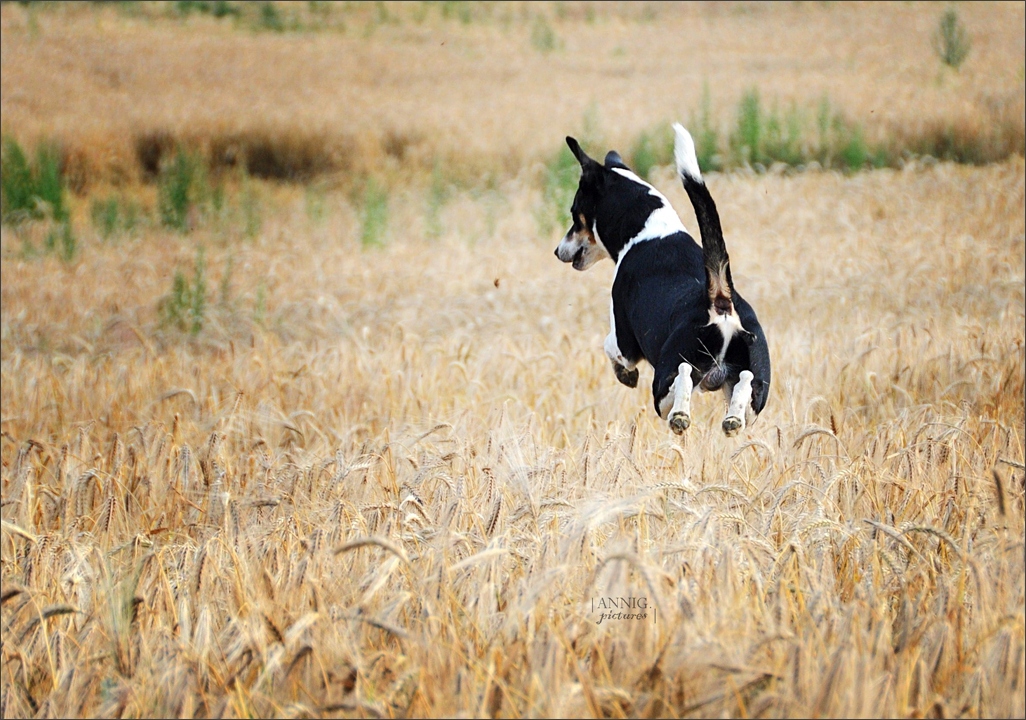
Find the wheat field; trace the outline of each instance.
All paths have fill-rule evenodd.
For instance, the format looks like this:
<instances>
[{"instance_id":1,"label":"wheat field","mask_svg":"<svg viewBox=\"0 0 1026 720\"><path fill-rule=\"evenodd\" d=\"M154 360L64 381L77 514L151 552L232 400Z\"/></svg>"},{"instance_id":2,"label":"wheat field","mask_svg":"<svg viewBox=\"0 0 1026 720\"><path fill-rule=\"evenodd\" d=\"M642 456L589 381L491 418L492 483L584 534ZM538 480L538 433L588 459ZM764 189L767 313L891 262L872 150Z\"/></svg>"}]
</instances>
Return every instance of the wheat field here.
<instances>
[{"instance_id":1,"label":"wheat field","mask_svg":"<svg viewBox=\"0 0 1026 720\"><path fill-rule=\"evenodd\" d=\"M546 53L531 46L531 5L512 4L447 21L434 6L422 25L391 4L394 20L365 30L374 6L356 6L344 31L261 33L229 28L206 17L119 14L115 9L1 7L3 131L25 142L55 136L99 169L69 203L80 246L72 261L25 250L42 244L45 221L0 229L2 476L0 712L4 717L415 717L820 717L1023 717L1026 713L1026 399L1026 162L1020 154L979 167L912 159L899 170L711 173L706 179L719 208L737 287L757 310L771 347L774 380L765 412L736 439L723 438L721 395L696 395L691 428L679 439L654 414L647 366L635 391L617 384L603 351L612 263L578 274L552 256L562 229L549 218L538 166L595 105L599 139L584 148L597 157L661 118L689 120L705 74L727 107L749 82L815 97L823 87L794 77L849 77L836 102L862 117L888 100L878 133L932 117L982 124L991 105L1023 107L1023 4L960 5L975 45L962 72L942 71L928 41L942 4L642 6L542 5L560 41ZM379 244L360 243L367 216L346 181L229 183L261 220L246 231L242 205L198 217L186 234L150 222L106 240L89 225L90 201L113 188L152 210L157 190L135 174L131 135L164 129L208 139L221 130L279 132L308 122L329 139L342 105L359 117L360 163L387 165L387 226ZM177 329L164 315L175 272L205 281L203 328ZM658 167L651 178L696 234L694 213L671 167ZM310 101L333 82L321 63L339 55L354 100ZM423 74L410 91L370 79L396 72L424 51ZM119 56L124 85L107 95L83 78ZM229 58L217 83L169 63L203 63L213 51ZM688 72L681 29L698 21L707 30ZM418 138L401 158L375 143L394 129ZM442 196L424 174L441 157L456 166ZM425 89L449 62L453 69L434 96ZM595 66L583 58L590 42L606 48ZM262 88L275 112L252 113ZM895 42L910 26L924 30L915 42Z\"/></svg>"}]
</instances>

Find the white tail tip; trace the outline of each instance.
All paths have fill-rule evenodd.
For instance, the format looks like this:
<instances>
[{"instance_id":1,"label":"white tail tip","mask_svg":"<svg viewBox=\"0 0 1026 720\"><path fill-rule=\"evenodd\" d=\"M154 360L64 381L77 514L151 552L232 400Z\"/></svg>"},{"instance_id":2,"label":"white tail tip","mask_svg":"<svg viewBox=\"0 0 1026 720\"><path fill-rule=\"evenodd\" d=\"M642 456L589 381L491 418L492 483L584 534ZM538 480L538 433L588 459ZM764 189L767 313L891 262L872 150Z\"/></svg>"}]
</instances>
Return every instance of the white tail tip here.
<instances>
[{"instance_id":1,"label":"white tail tip","mask_svg":"<svg viewBox=\"0 0 1026 720\"><path fill-rule=\"evenodd\" d=\"M702 183L703 181L697 158L694 141L689 132L679 123L675 123L673 127L675 135L674 155L678 173L695 182Z\"/></svg>"}]
</instances>

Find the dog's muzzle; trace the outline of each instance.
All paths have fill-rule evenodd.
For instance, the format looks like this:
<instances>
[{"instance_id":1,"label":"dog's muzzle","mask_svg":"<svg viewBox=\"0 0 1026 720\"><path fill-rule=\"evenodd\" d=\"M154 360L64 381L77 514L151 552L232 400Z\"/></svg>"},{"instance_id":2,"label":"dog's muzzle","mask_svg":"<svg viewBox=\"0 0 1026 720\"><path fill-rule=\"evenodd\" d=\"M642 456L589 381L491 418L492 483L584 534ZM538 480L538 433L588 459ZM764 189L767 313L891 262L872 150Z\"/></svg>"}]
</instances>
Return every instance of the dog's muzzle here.
<instances>
[{"instance_id":1,"label":"dog's muzzle","mask_svg":"<svg viewBox=\"0 0 1026 720\"><path fill-rule=\"evenodd\" d=\"M578 233L569 232L558 245L554 253L559 260L565 263L570 263L575 270L582 271L587 269L597 260L604 255L599 249L596 243L589 242L589 238L583 237Z\"/></svg>"},{"instance_id":2,"label":"dog's muzzle","mask_svg":"<svg viewBox=\"0 0 1026 720\"><path fill-rule=\"evenodd\" d=\"M555 256L561 261L565 263L572 263L573 267L578 270L582 269L581 265L583 260L586 249L585 245L580 247L568 257L565 256L560 252L562 245L554 251Z\"/></svg>"}]
</instances>

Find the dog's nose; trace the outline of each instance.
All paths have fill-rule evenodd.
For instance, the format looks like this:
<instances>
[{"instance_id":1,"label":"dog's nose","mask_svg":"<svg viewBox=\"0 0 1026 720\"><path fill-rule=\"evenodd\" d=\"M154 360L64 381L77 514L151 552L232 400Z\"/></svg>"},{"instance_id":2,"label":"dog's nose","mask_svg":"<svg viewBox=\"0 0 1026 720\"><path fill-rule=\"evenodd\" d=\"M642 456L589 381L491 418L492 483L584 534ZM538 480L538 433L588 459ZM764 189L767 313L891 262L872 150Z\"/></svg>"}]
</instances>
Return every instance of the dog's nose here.
<instances>
[{"instance_id":1,"label":"dog's nose","mask_svg":"<svg viewBox=\"0 0 1026 720\"><path fill-rule=\"evenodd\" d=\"M558 247L554 250L554 255L558 258L559 258Z\"/></svg>"}]
</instances>

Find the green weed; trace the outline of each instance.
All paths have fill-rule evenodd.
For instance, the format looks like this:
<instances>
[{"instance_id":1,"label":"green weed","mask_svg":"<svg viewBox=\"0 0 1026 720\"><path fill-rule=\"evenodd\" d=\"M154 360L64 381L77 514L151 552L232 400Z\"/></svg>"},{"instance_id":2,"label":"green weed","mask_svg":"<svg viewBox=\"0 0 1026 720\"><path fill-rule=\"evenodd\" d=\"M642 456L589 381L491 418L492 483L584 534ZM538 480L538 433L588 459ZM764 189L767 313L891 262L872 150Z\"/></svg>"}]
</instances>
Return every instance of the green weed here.
<instances>
[{"instance_id":1,"label":"green weed","mask_svg":"<svg viewBox=\"0 0 1026 720\"><path fill-rule=\"evenodd\" d=\"M37 150L35 180L35 189L38 202L44 206L43 214L52 218L57 221L62 222L68 220L68 210L65 200L65 185L62 177L59 153L55 147L44 143Z\"/></svg>"},{"instance_id":2,"label":"green weed","mask_svg":"<svg viewBox=\"0 0 1026 720\"><path fill-rule=\"evenodd\" d=\"M93 226L105 241L121 233L130 233L139 225L141 211L138 204L134 201L112 196L102 199L97 198L92 201L90 214Z\"/></svg>"},{"instance_id":3,"label":"green weed","mask_svg":"<svg viewBox=\"0 0 1026 720\"><path fill-rule=\"evenodd\" d=\"M806 113L793 102L786 112L781 113L776 104L766 113L757 89L752 88L743 95L738 107L733 131L728 140L729 158L733 166L752 167L762 170L773 162L796 167L816 160L821 166L855 170L870 165L878 167L894 162L893 155L882 147L872 147L866 140L861 126L846 119L842 113L833 111L827 97L820 100L811 129ZM703 166L703 156L715 158L716 138L706 113L703 109L699 130L699 163Z\"/></svg>"},{"instance_id":4,"label":"green weed","mask_svg":"<svg viewBox=\"0 0 1026 720\"><path fill-rule=\"evenodd\" d=\"M780 116L775 105L766 123L765 130L763 134L763 159L767 162L782 162L791 166L800 164L804 158L803 148L804 120L796 105L792 103L791 107L783 117Z\"/></svg>"},{"instance_id":5,"label":"green weed","mask_svg":"<svg viewBox=\"0 0 1026 720\"><path fill-rule=\"evenodd\" d=\"M542 175L542 199L534 214L540 230L543 234L550 233L554 227L568 224L570 208L577 189L580 176L580 165L565 143L560 144L559 150L550 156L544 165ZM585 112L582 121L582 128L576 138L586 152L600 146L602 142L599 124L597 105L591 104Z\"/></svg>"},{"instance_id":6,"label":"green weed","mask_svg":"<svg viewBox=\"0 0 1026 720\"><path fill-rule=\"evenodd\" d=\"M472 20L472 9L469 2L465 2L445 1L440 3L442 17L445 19L455 18L464 24L470 24Z\"/></svg>"},{"instance_id":7,"label":"green weed","mask_svg":"<svg viewBox=\"0 0 1026 720\"><path fill-rule=\"evenodd\" d=\"M190 211L196 199L197 185L197 160L183 149L179 148L172 162L162 169L158 181L158 208L161 224L186 233L190 228Z\"/></svg>"},{"instance_id":8,"label":"green weed","mask_svg":"<svg viewBox=\"0 0 1026 720\"><path fill-rule=\"evenodd\" d=\"M856 170L864 167L870 158L870 152L863 138L861 128L853 127L847 137L847 140L840 149L839 158L844 167L848 169Z\"/></svg>"},{"instance_id":9,"label":"green weed","mask_svg":"<svg viewBox=\"0 0 1026 720\"><path fill-rule=\"evenodd\" d=\"M234 3L227 0L216 0L212 2L204 0L179 0L173 4L175 12L182 17L187 17L193 13L208 14L215 18L220 19L226 17L238 17L242 14L238 3Z\"/></svg>"},{"instance_id":10,"label":"green weed","mask_svg":"<svg viewBox=\"0 0 1026 720\"><path fill-rule=\"evenodd\" d=\"M305 193L305 211L308 218L311 222L318 223L323 222L326 216L325 189L322 184L314 183L307 187Z\"/></svg>"},{"instance_id":11,"label":"green weed","mask_svg":"<svg viewBox=\"0 0 1026 720\"><path fill-rule=\"evenodd\" d=\"M118 203L116 198L111 197L104 200L94 199L91 206L91 216L93 224L103 239L107 239L113 236L118 228L119 221Z\"/></svg>"},{"instance_id":12,"label":"green weed","mask_svg":"<svg viewBox=\"0 0 1026 720\"><path fill-rule=\"evenodd\" d=\"M551 25L543 14L537 14L532 24L531 31L531 43L534 48L539 51L545 53L551 52L558 49L561 45L560 39Z\"/></svg>"},{"instance_id":13,"label":"green weed","mask_svg":"<svg viewBox=\"0 0 1026 720\"><path fill-rule=\"evenodd\" d=\"M30 163L25 153L15 140L8 138L3 141L0 159L0 184L2 200L2 219L4 223L17 223L25 220L49 218L62 223L68 219L68 211L65 198L65 185L62 175L59 151L54 146L45 143L38 146L34 163Z\"/></svg>"},{"instance_id":14,"label":"green weed","mask_svg":"<svg viewBox=\"0 0 1026 720\"><path fill-rule=\"evenodd\" d=\"M736 162L743 166L762 162L762 138L763 122L761 116L760 101L757 89L752 89L744 93L738 110L735 131L731 138L731 148Z\"/></svg>"},{"instance_id":15,"label":"green weed","mask_svg":"<svg viewBox=\"0 0 1026 720\"><path fill-rule=\"evenodd\" d=\"M210 12L214 17L219 18L230 16L240 16L240 9L234 4L225 0L216 0L212 5Z\"/></svg>"},{"instance_id":16,"label":"green weed","mask_svg":"<svg viewBox=\"0 0 1026 720\"><path fill-rule=\"evenodd\" d=\"M388 191L379 185L372 177L365 185L362 201L361 220L361 233L360 240L363 247L374 247L383 245L388 222Z\"/></svg>"},{"instance_id":17,"label":"green weed","mask_svg":"<svg viewBox=\"0 0 1026 720\"><path fill-rule=\"evenodd\" d=\"M76 238L73 231L70 219L66 219L53 225L48 231L44 241L45 252L57 254L64 262L70 262L75 258L78 248Z\"/></svg>"},{"instance_id":18,"label":"green weed","mask_svg":"<svg viewBox=\"0 0 1026 720\"><path fill-rule=\"evenodd\" d=\"M957 70L967 57L971 48L971 42L967 31L960 21L954 8L949 8L942 16L933 37L934 48L943 63Z\"/></svg>"},{"instance_id":19,"label":"green weed","mask_svg":"<svg viewBox=\"0 0 1026 720\"><path fill-rule=\"evenodd\" d=\"M0 186L2 186L2 215L4 224L29 218L35 207L34 197L35 191L31 169L24 152L18 143L11 139L4 139L3 150L0 159Z\"/></svg>"},{"instance_id":20,"label":"green weed","mask_svg":"<svg viewBox=\"0 0 1026 720\"><path fill-rule=\"evenodd\" d=\"M284 32L285 26L281 13L275 3L271 2L261 2L258 17L258 28L275 32Z\"/></svg>"},{"instance_id":21,"label":"green weed","mask_svg":"<svg viewBox=\"0 0 1026 720\"><path fill-rule=\"evenodd\" d=\"M163 324L172 326L195 335L201 331L205 320L207 301L205 250L201 245L197 251L193 277L191 281L179 268L174 272L170 293L162 298L158 306L158 310Z\"/></svg>"},{"instance_id":22,"label":"green weed","mask_svg":"<svg viewBox=\"0 0 1026 720\"><path fill-rule=\"evenodd\" d=\"M668 125L664 125L651 132L642 131L636 139L630 152L629 165L639 176L647 180L653 167L672 163L673 153L673 136Z\"/></svg>"},{"instance_id":23,"label":"green weed","mask_svg":"<svg viewBox=\"0 0 1026 720\"><path fill-rule=\"evenodd\" d=\"M258 235L262 227L263 217L255 185L245 173L243 177L239 203L243 221L243 229L245 237L252 239Z\"/></svg>"},{"instance_id":24,"label":"green weed","mask_svg":"<svg viewBox=\"0 0 1026 720\"><path fill-rule=\"evenodd\" d=\"M440 237L444 229L441 220L441 212L450 195L450 189L443 177L441 170L437 167L432 171L431 183L428 189L427 194L425 220L425 233L427 237L434 238Z\"/></svg>"},{"instance_id":25,"label":"green weed","mask_svg":"<svg viewBox=\"0 0 1026 720\"><path fill-rule=\"evenodd\" d=\"M694 137L696 148L696 153L700 169L704 171L714 171L722 168L722 157L719 151L718 133L711 119L711 103L708 83L706 80L703 84L703 91L701 109L699 116L695 124L696 130Z\"/></svg>"},{"instance_id":26,"label":"green weed","mask_svg":"<svg viewBox=\"0 0 1026 720\"><path fill-rule=\"evenodd\" d=\"M535 216L542 234L550 233L554 227L568 224L570 208L577 189L580 173L580 164L565 144L556 152L545 165L543 175L542 206Z\"/></svg>"}]
</instances>

